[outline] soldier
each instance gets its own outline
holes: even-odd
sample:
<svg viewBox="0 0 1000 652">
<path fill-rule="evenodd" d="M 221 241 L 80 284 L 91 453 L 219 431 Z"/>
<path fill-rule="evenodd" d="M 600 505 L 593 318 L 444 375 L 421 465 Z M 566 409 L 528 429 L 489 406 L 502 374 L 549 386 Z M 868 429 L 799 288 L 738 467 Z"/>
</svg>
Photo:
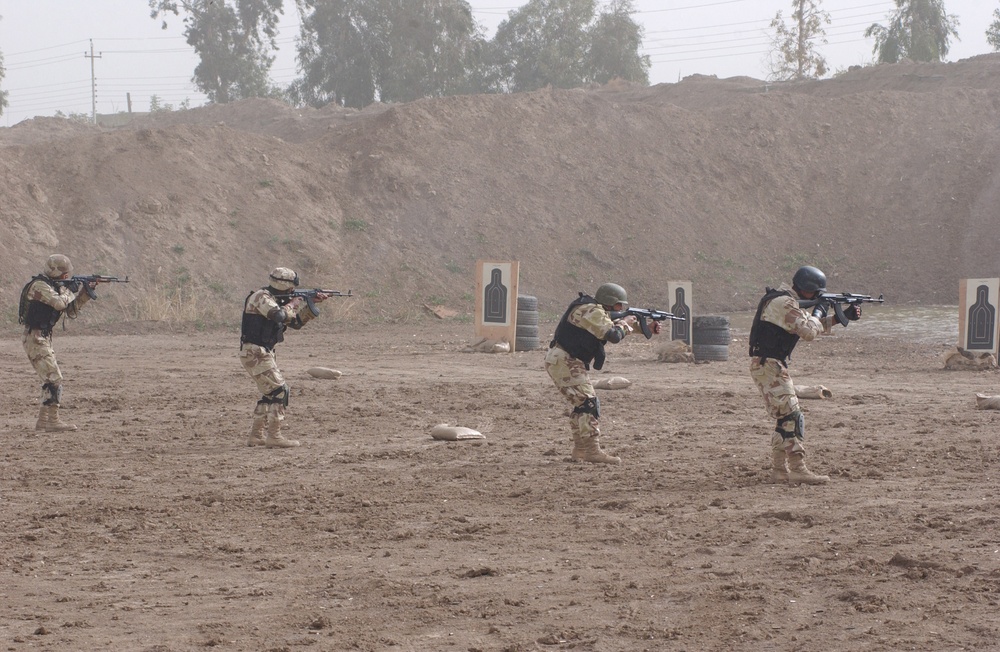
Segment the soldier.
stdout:
<svg viewBox="0 0 1000 652">
<path fill-rule="evenodd" d="M 257 401 L 247 442 L 248 446 L 264 445 L 268 448 L 287 448 L 301 445 L 297 440 L 287 440 L 280 431 L 289 396 L 289 388 L 276 364 L 274 347 L 284 339 L 283 333 L 289 327 L 297 330 L 316 316 L 301 299 L 290 294 L 299 283 L 299 278 L 293 270 L 280 266 L 269 274 L 269 285 L 249 294 L 246 300 L 242 318 L 240 359 L 243 366 L 256 383 L 263 397 Z M 323 301 L 329 296 L 320 292 L 314 299 L 315 303 Z"/>
<path fill-rule="evenodd" d="M 821 304 L 814 307 L 811 314 L 799 306 L 798 299 L 809 300 L 826 290 L 826 278 L 823 272 L 814 267 L 804 265 L 795 272 L 790 290 L 784 283 L 777 291 L 768 287 L 759 305 L 751 327 L 749 352 L 751 357 L 750 375 L 762 394 L 768 414 L 777 421 L 772 438 L 772 481 L 813 484 L 825 484 L 830 477 L 813 474 L 804 464 L 804 420 L 787 367 L 793 349 L 800 338 L 810 342 L 833 321 L 826 315 L 827 309 Z M 861 318 L 860 306 L 852 305 L 843 312 L 848 319 L 854 321 Z"/>
<path fill-rule="evenodd" d="M 63 314 L 70 318 L 76 318 L 82 306 L 88 302 L 90 297 L 80 283 L 70 280 L 72 269 L 71 260 L 66 255 L 52 254 L 46 261 L 44 271 L 33 277 L 22 289 L 19 306 L 19 322 L 25 326 L 22 341 L 26 354 L 33 367 L 43 381 L 40 410 L 35 429 L 50 432 L 73 431 L 78 429 L 76 425 L 63 422 L 59 415 L 62 393 L 62 375 L 57 363 L 52 343 L 52 330 Z"/>
<path fill-rule="evenodd" d="M 618 343 L 635 328 L 636 318 L 630 315 L 612 322 L 609 312 L 627 310 L 628 304 L 626 292 L 621 286 L 611 283 L 600 285 L 593 298 L 580 292 L 579 298 L 571 303 L 557 326 L 544 362 L 545 368 L 560 392 L 573 406 L 570 418 L 574 444 L 571 456 L 573 460 L 612 464 L 619 464 L 621 458 L 604 453 L 599 442 L 599 400 L 587 373 L 592 362 L 595 369 L 600 370 L 605 360 L 605 342 Z M 651 326 L 653 332 L 658 333 L 661 325 L 654 321 Z"/>
</svg>

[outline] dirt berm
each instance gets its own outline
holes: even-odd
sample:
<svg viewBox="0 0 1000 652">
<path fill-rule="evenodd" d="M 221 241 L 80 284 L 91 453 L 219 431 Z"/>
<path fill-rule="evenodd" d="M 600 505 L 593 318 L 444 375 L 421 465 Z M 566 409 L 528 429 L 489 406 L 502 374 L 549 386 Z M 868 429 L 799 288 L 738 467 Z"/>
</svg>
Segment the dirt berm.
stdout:
<svg viewBox="0 0 1000 652">
<path fill-rule="evenodd" d="M 666 279 L 691 279 L 701 310 L 737 310 L 752 307 L 765 284 L 776 284 L 805 262 L 828 271 L 831 289 L 883 294 L 894 303 L 955 303 L 959 278 L 1000 274 L 996 210 L 1000 197 L 1000 54 L 947 64 L 899 64 L 857 69 L 827 81 L 775 85 L 748 78 L 699 77 L 642 89 L 616 84 L 585 90 L 542 90 L 528 94 L 450 97 L 356 111 L 297 109 L 265 99 L 154 115 L 113 131 L 55 118 L 37 118 L 0 130 L 0 299 L 11 319 L 18 289 L 52 251 L 69 254 L 80 272 L 128 273 L 135 283 L 113 290 L 125 315 L 143 317 L 138 301 L 147 293 L 193 292 L 224 317 L 279 263 L 296 268 L 308 284 L 350 288 L 360 295 L 343 318 L 407 319 L 429 302 L 471 312 L 474 260 L 519 259 L 522 293 L 538 295 L 542 312 L 554 317 L 575 293 L 611 279 L 627 287 L 635 304 L 667 305 Z"/>
</svg>

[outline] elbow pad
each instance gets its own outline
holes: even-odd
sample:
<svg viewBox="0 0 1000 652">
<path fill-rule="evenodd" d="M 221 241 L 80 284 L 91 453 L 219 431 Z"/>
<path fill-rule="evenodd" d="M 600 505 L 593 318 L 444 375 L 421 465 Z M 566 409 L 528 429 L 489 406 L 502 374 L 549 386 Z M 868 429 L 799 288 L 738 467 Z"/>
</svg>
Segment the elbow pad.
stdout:
<svg viewBox="0 0 1000 652">
<path fill-rule="evenodd" d="M 287 317 L 287 312 L 282 308 L 270 310 L 267 316 L 267 319 L 278 324 L 285 324 Z"/>
<path fill-rule="evenodd" d="M 624 329 L 617 325 L 610 329 L 605 336 L 605 340 L 610 343 L 617 343 L 621 342 L 624 338 Z"/>
</svg>

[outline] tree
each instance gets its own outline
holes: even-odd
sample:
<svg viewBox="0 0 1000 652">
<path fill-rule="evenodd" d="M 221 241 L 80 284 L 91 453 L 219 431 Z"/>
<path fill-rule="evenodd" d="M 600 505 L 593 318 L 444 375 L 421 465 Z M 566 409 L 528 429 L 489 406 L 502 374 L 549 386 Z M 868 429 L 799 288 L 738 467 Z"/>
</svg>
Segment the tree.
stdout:
<svg viewBox="0 0 1000 652">
<path fill-rule="evenodd" d="M 302 21 L 298 50 L 299 67 L 303 74 L 289 90 L 294 99 L 317 106 L 333 102 L 345 106 L 362 107 L 374 101 L 408 101 L 422 97 L 444 95 L 475 90 L 468 64 L 482 51 L 484 41 L 467 0 L 296 0 Z"/>
<path fill-rule="evenodd" d="M 588 66 L 587 76 L 590 81 L 603 84 L 615 78 L 619 78 L 645 85 L 649 84 L 648 72 L 651 66 L 650 56 L 639 54 L 642 44 L 643 28 L 630 17 L 634 11 L 632 0 L 612 0 L 608 8 L 598 16 L 597 21 L 589 28 L 590 46 L 587 62 Z"/>
<path fill-rule="evenodd" d="M 497 90 L 511 92 L 534 90 L 550 84 L 557 87 L 568 88 L 582 85 L 586 76 L 585 58 L 587 50 L 586 27 L 594 17 L 596 4 L 595 0 L 530 0 L 526 5 L 510 13 L 508 19 L 501 22 L 492 42 L 497 78 Z"/>
<path fill-rule="evenodd" d="M 889 18 L 889 27 L 876 23 L 866 28 L 865 37 L 875 37 L 875 45 L 873 51 L 880 63 L 895 63 L 904 58 L 908 58 L 917 61 L 940 61 L 947 55 L 952 37 L 958 40 L 957 27 L 959 23 L 957 16 L 946 14 L 943 0 L 895 0 L 897 9 Z"/>
<path fill-rule="evenodd" d="M 825 58 L 817 53 L 813 46 L 816 40 L 826 43 L 824 24 L 830 24 L 830 15 L 819 8 L 823 0 L 792 0 L 791 26 L 787 26 L 779 10 L 769 26 L 775 30 L 771 63 L 771 79 L 785 81 L 795 79 L 816 78 L 824 76 L 828 71 Z"/>
<path fill-rule="evenodd" d="M 501 23 L 491 44 L 492 76 L 491 90 L 513 92 L 533 90 L 548 85 L 564 88 L 576 87 L 592 82 L 606 82 L 613 76 L 648 84 L 649 56 L 640 55 L 642 28 L 631 19 L 632 0 L 613 0 L 608 9 L 595 19 L 596 0 L 530 0 L 527 4 L 509 14 L 509 18 Z"/>
<path fill-rule="evenodd" d="M 3 115 L 3 111 L 8 105 L 8 92 L 4 90 L 0 90 L 0 115 Z M 0 52 L 0 82 L 2 82 L 5 76 L 4 58 L 2 52 Z"/>
<path fill-rule="evenodd" d="M 987 39 L 990 44 L 995 50 L 1000 51 L 1000 9 L 996 9 L 993 14 L 994 20 L 989 27 L 986 32 Z"/>
<path fill-rule="evenodd" d="M 276 46 L 277 25 L 282 9 L 282 0 L 148 0 L 152 19 L 170 13 L 178 16 L 183 11 L 186 15 L 184 19 L 186 40 L 200 57 L 200 62 L 194 72 L 193 80 L 212 102 L 223 103 L 238 99 L 273 95 L 275 92 L 269 81 L 269 72 L 274 60 L 270 53 Z M 164 18 L 162 28 L 168 27 Z"/>
</svg>

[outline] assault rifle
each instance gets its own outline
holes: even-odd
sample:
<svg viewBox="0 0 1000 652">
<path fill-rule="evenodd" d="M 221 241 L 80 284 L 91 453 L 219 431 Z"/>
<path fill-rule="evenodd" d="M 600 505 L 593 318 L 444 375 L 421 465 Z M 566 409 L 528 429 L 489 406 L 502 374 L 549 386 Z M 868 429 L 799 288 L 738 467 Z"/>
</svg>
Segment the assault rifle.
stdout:
<svg viewBox="0 0 1000 652">
<path fill-rule="evenodd" d="M 652 338 L 652 333 L 646 321 L 648 319 L 658 322 L 666 320 L 672 320 L 685 321 L 685 319 L 668 312 L 652 309 L 629 308 L 622 311 L 614 311 L 610 313 L 611 320 L 616 320 L 621 319 L 629 315 L 635 316 L 642 332 L 647 339 Z"/>
<path fill-rule="evenodd" d="M 115 276 L 95 275 L 76 275 L 61 282 L 72 291 L 77 292 L 82 287 L 86 292 L 90 299 L 97 299 L 97 295 L 91 285 L 102 283 L 129 283 L 128 275 L 123 279 Z"/>
<path fill-rule="evenodd" d="M 799 306 L 803 308 L 822 306 L 825 308 L 832 306 L 838 323 L 846 327 L 848 323 L 848 318 L 844 312 L 843 306 L 855 306 L 864 303 L 884 303 L 884 299 L 881 293 L 877 299 L 869 295 L 854 294 L 848 293 L 838 293 L 820 292 L 816 298 L 808 300 L 799 300 Z"/>
<path fill-rule="evenodd" d="M 293 297 L 299 297 L 304 298 L 313 316 L 319 316 L 320 313 L 314 302 L 317 294 L 323 294 L 329 296 L 352 297 L 352 290 L 348 290 L 346 294 L 338 290 L 331 290 L 315 288 L 309 289 L 294 290 L 289 294 Z"/>
</svg>

